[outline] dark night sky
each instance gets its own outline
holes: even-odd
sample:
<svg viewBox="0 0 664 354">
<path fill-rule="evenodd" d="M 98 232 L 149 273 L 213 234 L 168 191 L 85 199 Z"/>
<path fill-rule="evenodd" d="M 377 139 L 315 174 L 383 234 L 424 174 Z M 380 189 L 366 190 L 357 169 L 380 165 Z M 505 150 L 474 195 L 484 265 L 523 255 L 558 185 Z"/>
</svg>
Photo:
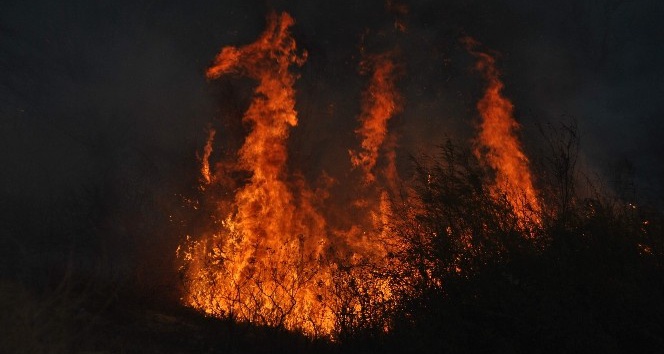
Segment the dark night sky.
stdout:
<svg viewBox="0 0 664 354">
<path fill-rule="evenodd" d="M 297 21 L 294 32 L 300 46 L 309 51 L 309 60 L 300 70 L 298 105 L 301 124 L 292 132 L 291 164 L 332 171 L 348 167 L 347 150 L 357 143 L 354 133 L 361 89 L 367 80 L 357 74 L 358 50 L 362 34 L 370 52 L 396 48 L 408 74 L 399 82 L 406 101 L 405 113 L 391 121 L 391 127 L 399 136 L 402 152 L 415 152 L 424 145 L 439 143 L 447 136 L 470 139 L 476 114 L 473 108 L 483 82 L 469 68 L 472 62 L 456 42 L 461 34 L 473 36 L 498 55 L 508 96 L 514 101 L 529 152 L 537 150 L 536 122 L 577 119 L 582 135 L 582 155 L 588 171 L 596 171 L 611 180 L 611 167 L 626 159 L 633 162 L 640 198 L 661 199 L 664 180 L 661 152 L 664 148 L 663 100 L 664 88 L 663 3 L 655 0 L 563 0 L 554 2 L 519 0 L 475 1 L 403 1 L 409 6 L 407 34 L 393 29 L 394 15 L 385 10 L 384 1 L 140 1 L 4 1 L 0 5 L 0 156 L 3 168 L 0 178 L 2 198 L 54 198 L 73 189 L 100 183 L 110 175 L 149 176 L 164 186 L 185 179 L 196 150 L 203 145 L 207 123 L 220 124 L 219 106 L 228 101 L 223 83 L 207 83 L 202 74 L 222 46 L 250 43 L 263 30 L 265 14 L 272 8 L 289 11 Z"/>
</svg>

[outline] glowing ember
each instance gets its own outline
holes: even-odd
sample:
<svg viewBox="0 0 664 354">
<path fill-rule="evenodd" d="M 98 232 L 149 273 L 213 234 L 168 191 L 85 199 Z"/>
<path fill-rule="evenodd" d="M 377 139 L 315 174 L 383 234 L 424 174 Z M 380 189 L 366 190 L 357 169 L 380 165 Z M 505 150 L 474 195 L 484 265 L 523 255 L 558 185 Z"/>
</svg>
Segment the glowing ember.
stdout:
<svg viewBox="0 0 664 354">
<path fill-rule="evenodd" d="M 523 151 L 516 133 L 520 126 L 513 117 L 513 104 L 501 94 L 504 85 L 500 78 L 500 74 L 495 65 L 495 59 L 490 55 L 477 50 L 479 43 L 473 39 L 467 37 L 462 40 L 471 54 L 477 58 L 476 69 L 482 73 L 487 83 L 484 95 L 477 104 L 482 120 L 480 124 L 480 131 L 476 143 L 475 154 L 497 173 L 493 192 L 497 195 L 504 194 L 524 226 L 531 220 L 539 224 L 538 213 L 541 209 L 529 167 L 529 161 Z"/>
</svg>

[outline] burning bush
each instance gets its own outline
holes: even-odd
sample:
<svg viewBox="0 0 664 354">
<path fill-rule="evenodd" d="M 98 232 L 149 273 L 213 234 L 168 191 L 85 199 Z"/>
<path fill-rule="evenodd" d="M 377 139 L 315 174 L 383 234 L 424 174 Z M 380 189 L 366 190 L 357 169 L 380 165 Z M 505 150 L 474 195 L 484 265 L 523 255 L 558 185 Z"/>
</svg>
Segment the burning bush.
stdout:
<svg viewBox="0 0 664 354">
<path fill-rule="evenodd" d="M 469 149 L 448 140 L 435 154 L 414 159 L 414 180 L 400 180 L 396 167 L 394 145 L 388 132 L 388 121 L 404 107 L 396 82 L 402 71 L 394 52 L 363 56 L 361 72 L 370 79 L 363 96 L 357 132 L 361 148 L 349 151 L 356 179 L 348 178 L 349 190 L 357 191 L 341 214 L 352 227 L 336 225 L 328 216 L 331 186 L 340 182 L 328 176 L 315 188 L 298 172 L 287 166 L 289 130 L 298 124 L 294 85 L 297 77 L 290 68 L 304 64 L 307 52 L 299 51 L 289 29 L 295 23 L 288 13 L 269 15 L 266 29 L 255 42 L 242 47 L 223 47 L 207 73 L 209 80 L 225 76 L 242 76 L 257 81 L 252 100 L 242 119 L 248 130 L 242 146 L 213 162 L 216 131 L 211 128 L 201 158 L 199 197 L 187 201 L 200 215 L 185 242 L 178 248 L 184 287 L 184 303 L 211 316 L 305 332 L 312 337 L 327 337 L 346 343 L 385 343 L 410 336 L 425 336 L 417 342 L 435 346 L 441 329 L 456 337 L 465 329 L 478 330 L 483 320 L 497 333 L 484 333 L 486 340 L 506 343 L 525 332 L 544 339 L 537 331 L 560 330 L 570 318 L 560 318 L 539 307 L 538 300 L 571 317 L 565 298 L 576 294 L 575 290 L 552 288 L 551 276 L 564 284 L 586 284 L 588 279 L 579 280 L 578 275 L 591 268 L 601 279 L 622 273 L 580 266 L 587 250 L 602 246 L 594 254 L 619 259 L 638 268 L 647 263 L 644 257 L 661 266 L 661 248 L 649 220 L 624 212 L 598 194 L 583 197 L 576 194 L 576 150 L 578 143 L 575 125 L 563 126 L 561 136 L 547 136 L 551 153 L 542 179 L 536 179 L 517 134 L 519 126 L 513 115 L 513 105 L 502 93 L 503 85 L 493 57 L 479 49 L 480 43 L 467 38 L 461 42 L 477 61 L 476 68 L 487 82 L 484 93 L 477 106 L 479 116 L 478 135 Z M 524 328 L 539 315 L 551 316 L 540 327 Z M 590 339 L 607 333 L 588 333 L 583 324 L 574 323 Z M 462 321 L 472 311 L 467 322 L 455 327 L 450 319 Z M 596 307 L 584 314 L 598 316 Z M 501 323 L 515 332 L 504 333 Z M 524 303 L 524 313 L 520 313 L 518 303 Z M 495 290 L 498 298 L 489 296 Z"/>
</svg>

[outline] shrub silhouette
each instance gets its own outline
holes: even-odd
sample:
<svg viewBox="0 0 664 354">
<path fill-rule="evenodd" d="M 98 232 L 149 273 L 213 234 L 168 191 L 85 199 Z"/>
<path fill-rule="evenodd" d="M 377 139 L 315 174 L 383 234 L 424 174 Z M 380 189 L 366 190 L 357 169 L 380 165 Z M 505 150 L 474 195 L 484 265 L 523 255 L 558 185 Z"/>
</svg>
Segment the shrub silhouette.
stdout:
<svg viewBox="0 0 664 354">
<path fill-rule="evenodd" d="M 487 187 L 492 172 L 483 168 L 471 153 L 450 142 L 440 147 L 438 156 L 415 158 L 417 176 L 408 199 L 396 204 L 393 232 L 404 246 L 395 254 L 390 275 L 399 293 L 399 308 L 391 314 L 394 327 L 388 338 L 376 339 L 374 347 L 386 352 L 441 352 L 476 351 L 511 352 L 530 351 L 541 352 L 589 351 L 620 352 L 636 350 L 657 351 L 663 348 L 664 299 L 662 273 L 662 211 L 608 198 L 598 192 L 582 197 L 577 192 L 576 183 L 575 156 L 578 136 L 572 126 L 565 126 L 559 141 L 550 140 L 554 157 L 548 160 L 552 178 L 541 181 L 544 201 L 549 207 L 543 212 L 541 225 L 521 227 L 505 198 L 492 196 Z"/>
</svg>

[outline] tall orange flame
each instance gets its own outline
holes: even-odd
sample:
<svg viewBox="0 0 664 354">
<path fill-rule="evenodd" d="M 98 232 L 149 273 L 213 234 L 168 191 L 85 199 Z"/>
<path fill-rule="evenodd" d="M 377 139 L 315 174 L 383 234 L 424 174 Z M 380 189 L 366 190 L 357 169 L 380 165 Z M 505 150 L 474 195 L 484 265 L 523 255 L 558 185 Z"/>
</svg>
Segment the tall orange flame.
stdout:
<svg viewBox="0 0 664 354">
<path fill-rule="evenodd" d="M 324 272 L 320 271 L 325 241 L 325 220 L 314 210 L 315 194 L 301 185 L 296 195 L 287 182 L 287 140 L 290 128 L 297 124 L 294 86 L 296 78 L 290 71 L 291 65 L 300 65 L 306 60 L 306 54 L 298 54 L 296 44 L 289 31 L 294 22 L 287 13 L 268 15 L 266 31 L 255 42 L 243 47 L 224 47 L 206 73 L 210 80 L 233 72 L 258 81 L 254 99 L 242 119 L 252 127 L 238 154 L 238 169 L 251 173 L 249 181 L 235 193 L 233 209 L 223 222 L 218 232 L 191 243 L 183 256 L 186 262 L 188 285 L 185 302 L 212 315 L 227 315 L 238 319 L 271 325 L 283 325 L 289 328 L 299 327 L 311 333 L 330 332 L 333 320 L 329 310 L 320 303 L 327 280 Z M 209 157 L 208 144 L 204 155 Z"/>
<path fill-rule="evenodd" d="M 229 316 L 239 320 L 300 330 L 312 335 L 330 335 L 345 323 L 349 316 L 359 318 L 370 309 L 356 296 L 372 293 L 371 307 L 388 299 L 390 292 L 385 281 L 374 279 L 360 265 L 370 259 L 373 265 L 384 262 L 385 248 L 372 240 L 384 235 L 390 203 L 384 194 L 364 203 L 363 209 L 370 220 L 359 220 L 361 225 L 342 230 L 331 227 L 318 210 L 329 194 L 325 189 L 310 189 L 303 177 L 289 172 L 287 144 L 289 129 L 297 124 L 294 84 L 297 78 L 289 69 L 304 63 L 307 54 L 299 54 L 295 42 L 288 29 L 295 23 L 287 13 L 268 15 L 266 29 L 254 43 L 241 47 L 224 47 L 206 73 L 209 80 L 230 74 L 246 76 L 258 81 L 253 100 L 242 119 L 251 129 L 238 153 L 238 162 L 234 169 L 249 172 L 250 178 L 238 187 L 236 181 L 221 175 L 229 169 L 228 164 L 217 164 L 217 171 L 211 171 L 209 163 L 214 135 L 211 130 L 203 155 L 201 171 L 204 184 L 217 183 L 235 191 L 232 203 L 227 200 L 218 200 L 215 211 L 222 214 L 216 230 L 196 238 L 188 237 L 186 244 L 177 253 L 184 261 L 185 294 L 183 300 L 190 306 L 216 316 Z M 365 94 L 362 135 L 364 150 L 357 156 L 367 174 L 371 174 L 387 132 L 386 122 L 397 109 L 393 75 L 395 65 L 386 57 L 378 57 L 369 64 L 374 72 L 369 92 Z"/>
<path fill-rule="evenodd" d="M 396 80 L 398 76 L 398 66 L 394 61 L 389 53 L 385 54 L 370 56 L 361 63 L 362 71 L 371 73 L 371 79 L 367 89 L 363 92 L 362 109 L 359 119 L 361 126 L 356 132 L 362 138 L 361 145 L 362 150 L 358 152 L 350 151 L 352 165 L 362 169 L 366 183 L 373 183 L 376 178 L 374 169 L 379 158 L 379 152 L 385 141 L 388 131 L 388 120 L 401 111 L 401 98 L 396 87 Z"/>
<path fill-rule="evenodd" d="M 472 38 L 466 37 L 462 41 L 470 53 L 477 58 L 475 69 L 481 72 L 487 82 L 484 95 L 476 105 L 482 119 L 479 127 L 480 131 L 476 141 L 475 154 L 496 172 L 494 191 L 497 195 L 504 194 L 523 224 L 531 220 L 539 224 L 538 214 L 541 208 L 530 170 L 528 159 L 523 151 L 521 144 L 517 136 L 517 132 L 520 126 L 513 117 L 513 105 L 502 93 L 504 85 L 500 78 L 500 73 L 496 67 L 495 57 L 477 50 L 479 43 Z"/>
<path fill-rule="evenodd" d="M 201 173 L 202 183 L 201 188 L 205 188 L 204 186 L 209 184 L 212 182 L 212 178 L 209 161 L 211 155 L 213 150 L 213 143 L 216 132 L 213 128 L 210 128 L 208 134 L 208 138 L 205 145 L 203 155 L 200 159 L 201 159 Z"/>
</svg>

